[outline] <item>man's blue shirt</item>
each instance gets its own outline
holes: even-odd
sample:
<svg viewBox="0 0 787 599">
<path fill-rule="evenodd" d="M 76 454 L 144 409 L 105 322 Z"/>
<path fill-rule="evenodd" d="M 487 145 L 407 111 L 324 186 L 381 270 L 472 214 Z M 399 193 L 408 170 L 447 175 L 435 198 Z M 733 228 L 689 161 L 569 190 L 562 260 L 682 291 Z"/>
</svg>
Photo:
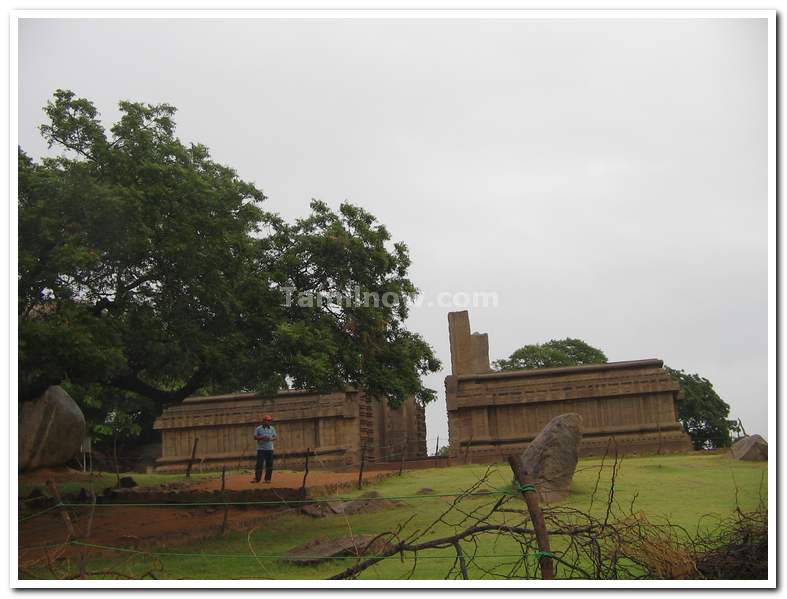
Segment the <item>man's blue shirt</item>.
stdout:
<svg viewBox="0 0 787 599">
<path fill-rule="evenodd" d="M 269 441 L 257 440 L 257 450 L 273 450 L 274 446 L 273 442 L 277 437 L 275 428 L 271 425 L 263 425 L 258 426 L 255 430 L 255 436 L 265 436 L 269 437 Z"/>
</svg>

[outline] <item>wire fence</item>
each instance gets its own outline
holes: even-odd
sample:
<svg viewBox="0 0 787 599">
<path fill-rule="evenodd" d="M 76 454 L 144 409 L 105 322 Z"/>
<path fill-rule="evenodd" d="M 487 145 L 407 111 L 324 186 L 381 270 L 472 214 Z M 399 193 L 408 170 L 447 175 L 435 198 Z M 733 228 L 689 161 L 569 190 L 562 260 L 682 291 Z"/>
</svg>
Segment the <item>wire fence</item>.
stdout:
<svg viewBox="0 0 787 599">
<path fill-rule="evenodd" d="M 416 562 L 420 560 L 447 560 L 456 561 L 456 555 L 444 555 L 439 552 L 427 555 L 408 555 L 404 552 L 399 555 L 380 557 L 378 553 L 366 553 L 363 549 L 372 549 L 370 545 L 358 539 L 357 546 L 348 550 L 347 554 L 311 554 L 307 552 L 299 552 L 294 556 L 287 553 L 255 553 L 251 547 L 251 553 L 227 553 L 158 551 L 98 542 L 89 542 L 85 537 L 79 538 L 74 531 L 74 524 L 82 519 L 72 520 L 68 513 L 90 509 L 90 523 L 97 508 L 209 508 L 222 507 L 226 510 L 232 507 L 289 507 L 310 504 L 340 503 L 359 501 L 366 502 L 435 499 L 460 499 L 506 495 L 511 493 L 499 489 L 475 487 L 471 490 L 453 493 L 404 494 L 386 495 L 348 495 L 295 499 L 244 501 L 232 500 L 183 502 L 87 503 L 61 500 L 33 514 L 20 518 L 19 525 L 30 532 L 30 520 L 59 511 L 65 522 L 67 531 L 63 529 L 63 523 L 56 520 L 36 530 L 50 532 L 59 528 L 67 536 L 63 542 L 20 546 L 19 550 L 25 552 L 42 552 L 51 567 L 51 559 L 47 550 L 57 549 L 60 556 L 75 555 L 63 553 L 70 546 L 76 551 L 103 551 L 161 559 L 191 558 L 241 560 L 296 560 L 301 563 L 340 560 L 346 560 L 387 559 L 391 557 L 400 562 Z M 509 557 L 522 560 L 523 553 L 509 555 L 500 554 L 474 555 L 476 559 Z M 84 574 L 84 554 L 78 553 L 77 558 Z M 40 557 L 31 561 L 34 566 L 44 559 Z"/>
</svg>

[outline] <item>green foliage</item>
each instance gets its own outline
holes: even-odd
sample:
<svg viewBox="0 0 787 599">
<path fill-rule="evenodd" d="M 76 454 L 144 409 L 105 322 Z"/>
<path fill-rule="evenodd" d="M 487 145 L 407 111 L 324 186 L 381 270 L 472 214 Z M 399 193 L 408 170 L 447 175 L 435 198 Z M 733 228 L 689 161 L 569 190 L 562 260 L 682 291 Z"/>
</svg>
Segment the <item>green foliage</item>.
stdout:
<svg viewBox="0 0 787 599">
<path fill-rule="evenodd" d="M 729 405 L 721 399 L 714 389 L 711 382 L 697 374 L 688 374 L 682 370 L 678 370 L 667 367 L 671 375 L 678 380 L 685 396 L 683 400 L 678 402 L 678 417 L 683 425 L 684 429 L 690 436 L 695 449 L 726 447 L 732 445 L 731 432 L 738 432 L 738 422 L 728 420 Z"/>
<path fill-rule="evenodd" d="M 439 457 L 443 457 L 445 458 L 449 457 L 450 450 L 449 446 L 443 446 L 441 447 L 440 447 L 436 455 Z"/>
<path fill-rule="evenodd" d="M 497 360 L 494 364 L 498 370 L 514 370 L 572 366 L 586 364 L 607 363 L 607 356 L 600 350 L 579 339 L 566 338 L 561 340 L 554 340 L 541 344 L 526 345 L 515 351 L 506 359 Z"/>
<path fill-rule="evenodd" d="M 425 403 L 435 398 L 434 391 L 421 386 L 420 375 L 437 370 L 441 364 L 421 337 L 404 329 L 407 303 L 369 308 L 321 303 L 315 306 L 285 305 L 286 287 L 319 293 L 342 292 L 357 286 L 366 292 L 412 294 L 417 290 L 406 276 L 410 263 L 406 245 L 391 243 L 389 233 L 367 211 L 344 203 L 336 213 L 322 202 L 312 202 L 312 215 L 291 225 L 260 208 L 265 196 L 254 184 L 241 180 L 231 168 L 213 162 L 204 145 L 184 145 L 175 135 L 173 106 L 120 102 L 121 119 L 106 133 L 91 102 L 59 89 L 45 109 L 50 122 L 40 128 L 49 145 L 63 150 L 59 156 L 35 162 L 19 149 L 19 257 L 18 290 L 20 399 L 33 398 L 49 385 L 67 382 L 82 395 L 76 398 L 84 405 L 97 401 L 106 416 L 116 407 L 101 390 L 110 390 L 126 404 L 131 396 L 150 398 L 155 403 L 178 401 L 194 393 L 245 390 L 274 391 L 289 384 L 318 390 L 358 384 L 395 405 L 413 394 Z"/>
<path fill-rule="evenodd" d="M 77 400 L 85 416 L 87 425 L 87 435 L 91 437 L 96 447 L 109 448 L 114 441 L 143 440 L 151 435 L 153 422 L 160 412 L 158 402 L 144 396 L 99 384 L 93 384 L 81 386 L 65 381 L 62 386 L 71 396 Z"/>
</svg>

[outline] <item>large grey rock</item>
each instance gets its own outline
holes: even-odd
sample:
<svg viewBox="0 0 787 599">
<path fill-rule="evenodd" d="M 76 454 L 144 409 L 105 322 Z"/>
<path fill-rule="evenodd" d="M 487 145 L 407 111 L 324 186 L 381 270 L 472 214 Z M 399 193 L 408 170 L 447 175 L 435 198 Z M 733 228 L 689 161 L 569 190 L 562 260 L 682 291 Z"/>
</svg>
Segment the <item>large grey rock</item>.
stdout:
<svg viewBox="0 0 787 599">
<path fill-rule="evenodd" d="M 86 424 L 84 416 L 76 402 L 60 386 L 53 386 L 34 400 L 20 403 L 19 408 L 18 446 L 20 471 L 29 470 L 46 466 L 63 465 L 76 455 L 85 436 Z"/>
<path fill-rule="evenodd" d="M 319 538 L 297 547 L 289 551 L 282 556 L 281 561 L 299 565 L 308 565 L 321 564 L 332 558 L 344 558 L 350 556 L 372 556 L 380 554 L 389 547 L 389 542 L 385 536 L 369 534 L 335 539 Z"/>
<path fill-rule="evenodd" d="M 581 415 L 574 413 L 568 413 L 556 417 L 549 422 L 522 454 L 521 463 L 540 495 L 541 501 L 552 502 L 563 500 L 569 496 L 571 484 L 578 460 L 578 450 L 582 435 L 582 424 Z"/>
<path fill-rule="evenodd" d="M 730 451 L 730 455 L 733 459 L 751 461 L 768 461 L 768 445 L 766 440 L 758 434 L 742 437 L 732 445 Z"/>
</svg>

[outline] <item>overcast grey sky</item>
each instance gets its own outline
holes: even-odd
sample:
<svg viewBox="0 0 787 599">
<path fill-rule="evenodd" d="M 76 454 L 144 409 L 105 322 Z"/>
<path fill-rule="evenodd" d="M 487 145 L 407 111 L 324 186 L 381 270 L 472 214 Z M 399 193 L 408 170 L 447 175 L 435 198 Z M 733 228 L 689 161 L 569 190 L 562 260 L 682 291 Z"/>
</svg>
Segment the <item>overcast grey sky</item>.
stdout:
<svg viewBox="0 0 787 599">
<path fill-rule="evenodd" d="M 749 431 L 767 434 L 767 21 L 753 20 L 26 20 L 19 27 L 19 144 L 35 158 L 47 151 L 37 131 L 43 106 L 56 88 L 70 89 L 94 101 L 108 125 L 116 118 L 119 99 L 176 105 L 180 139 L 207 144 L 216 160 L 230 165 L 268 194 L 267 208 L 290 219 L 307 214 L 310 197 L 336 205 L 346 199 L 371 211 L 412 251 L 411 275 L 427 302 L 414 310 L 408 324 L 432 343 L 446 370 L 427 378 L 441 399 L 427 409 L 428 437 L 447 440 L 443 379 L 450 371 L 446 308 L 427 305 L 441 292 L 496 291 L 499 306 L 470 309 L 472 330 L 489 333 L 491 359 L 503 358 L 522 345 L 572 335 L 603 349 L 611 361 L 658 357 L 666 364 L 708 377 Z"/>
</svg>

